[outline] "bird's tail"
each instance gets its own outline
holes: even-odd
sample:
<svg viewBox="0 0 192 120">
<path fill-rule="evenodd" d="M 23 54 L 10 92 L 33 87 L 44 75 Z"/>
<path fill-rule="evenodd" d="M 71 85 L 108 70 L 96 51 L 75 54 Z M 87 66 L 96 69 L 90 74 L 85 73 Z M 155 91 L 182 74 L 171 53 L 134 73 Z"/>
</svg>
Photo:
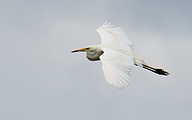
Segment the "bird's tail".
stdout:
<svg viewBox="0 0 192 120">
<path fill-rule="evenodd" d="M 135 61 L 135 65 L 138 66 L 139 66 L 145 69 L 160 75 L 162 75 L 166 76 L 170 74 L 170 73 L 162 69 L 158 69 L 147 65 L 142 59 L 138 58 L 136 58 Z"/>
</svg>

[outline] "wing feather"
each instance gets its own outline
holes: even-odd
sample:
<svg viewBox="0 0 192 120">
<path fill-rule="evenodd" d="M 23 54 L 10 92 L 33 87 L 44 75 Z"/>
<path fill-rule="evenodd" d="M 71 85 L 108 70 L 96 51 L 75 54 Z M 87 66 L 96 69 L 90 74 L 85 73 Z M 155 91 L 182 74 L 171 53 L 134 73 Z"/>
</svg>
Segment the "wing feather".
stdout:
<svg viewBox="0 0 192 120">
<path fill-rule="evenodd" d="M 102 43 L 101 45 L 101 49 L 102 49 L 104 53 L 100 56 L 100 59 L 102 63 L 102 65 L 104 76 L 106 80 L 108 83 L 113 85 L 118 88 L 123 88 L 127 86 L 129 81 L 130 81 L 131 77 L 130 73 L 133 66 L 134 65 L 133 56 L 132 51 L 133 53 L 133 44 L 128 36 L 124 30 L 119 27 L 116 27 L 109 22 L 107 20 L 102 26 L 97 29 L 97 31 L 100 35 Z"/>
<path fill-rule="evenodd" d="M 106 80 L 109 84 L 113 85 L 118 88 L 123 88 L 127 86 L 129 81 L 130 81 L 131 77 L 130 73 L 132 68 L 134 64 L 133 58 L 129 56 L 123 54 L 119 52 L 112 50 L 108 48 L 103 48 L 104 53 L 100 56 L 100 59 L 102 63 L 102 65 L 104 76 Z"/>
<path fill-rule="evenodd" d="M 123 50 L 126 50 L 132 53 L 133 49 L 133 44 L 130 39 L 126 33 L 122 28 L 118 27 L 116 27 L 109 22 L 107 20 L 103 25 L 96 30 L 100 35 L 102 43 L 102 45 L 113 46 L 113 50 L 114 48 L 118 50 L 120 49 Z"/>
</svg>

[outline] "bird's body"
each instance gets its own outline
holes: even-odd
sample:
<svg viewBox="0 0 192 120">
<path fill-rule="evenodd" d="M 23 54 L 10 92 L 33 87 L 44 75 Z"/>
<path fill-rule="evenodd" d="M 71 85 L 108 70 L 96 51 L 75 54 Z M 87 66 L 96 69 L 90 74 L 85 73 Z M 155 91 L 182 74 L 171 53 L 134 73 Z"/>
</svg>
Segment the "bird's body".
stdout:
<svg viewBox="0 0 192 120">
<path fill-rule="evenodd" d="M 97 29 L 97 31 L 100 35 L 102 43 L 100 45 L 96 46 L 88 46 L 88 47 L 72 51 L 72 52 L 76 52 L 83 51 L 87 52 L 87 57 L 90 61 L 101 60 L 102 64 L 103 71 L 105 78 L 109 84 L 111 84 L 118 88 L 123 88 L 127 86 L 129 81 L 130 81 L 131 77 L 130 73 L 132 68 L 134 65 L 139 66 L 156 73 L 162 75 L 166 75 L 170 74 L 162 69 L 157 69 L 149 66 L 141 59 L 137 57 L 133 54 L 133 44 L 128 36 L 125 32 L 124 30 L 119 27 L 116 27 L 110 23 L 106 21 L 102 26 Z"/>
</svg>

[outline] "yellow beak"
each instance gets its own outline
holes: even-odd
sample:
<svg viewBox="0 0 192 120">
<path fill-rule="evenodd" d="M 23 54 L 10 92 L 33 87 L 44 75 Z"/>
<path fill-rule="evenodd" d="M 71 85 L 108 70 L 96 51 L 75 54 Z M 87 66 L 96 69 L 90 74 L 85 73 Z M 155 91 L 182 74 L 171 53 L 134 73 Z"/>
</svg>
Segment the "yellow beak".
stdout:
<svg viewBox="0 0 192 120">
<path fill-rule="evenodd" d="M 87 49 L 87 48 L 81 48 L 83 49 L 73 50 L 71 53 L 82 51 L 88 50 Z"/>
</svg>

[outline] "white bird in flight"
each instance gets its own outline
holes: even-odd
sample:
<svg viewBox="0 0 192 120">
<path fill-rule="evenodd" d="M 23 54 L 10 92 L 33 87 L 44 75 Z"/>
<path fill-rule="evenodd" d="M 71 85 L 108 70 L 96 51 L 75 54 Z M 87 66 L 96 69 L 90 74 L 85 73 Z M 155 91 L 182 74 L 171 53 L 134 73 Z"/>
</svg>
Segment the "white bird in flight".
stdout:
<svg viewBox="0 0 192 120">
<path fill-rule="evenodd" d="M 96 30 L 99 34 L 101 38 L 102 43 L 99 45 L 95 46 L 95 45 L 72 51 L 72 53 L 82 51 L 87 53 L 86 57 L 91 61 L 101 60 L 102 64 L 103 73 L 105 78 L 108 83 L 116 87 L 117 88 L 122 89 L 127 86 L 129 81 L 130 81 L 131 77 L 130 73 L 134 65 L 139 66 L 143 68 L 158 74 L 166 76 L 170 74 L 162 69 L 157 69 L 149 66 L 141 59 L 133 54 L 133 44 L 128 36 L 122 28 L 118 27 L 116 27 L 109 22 L 107 20 L 103 25 Z"/>
</svg>

